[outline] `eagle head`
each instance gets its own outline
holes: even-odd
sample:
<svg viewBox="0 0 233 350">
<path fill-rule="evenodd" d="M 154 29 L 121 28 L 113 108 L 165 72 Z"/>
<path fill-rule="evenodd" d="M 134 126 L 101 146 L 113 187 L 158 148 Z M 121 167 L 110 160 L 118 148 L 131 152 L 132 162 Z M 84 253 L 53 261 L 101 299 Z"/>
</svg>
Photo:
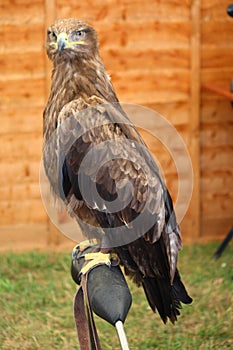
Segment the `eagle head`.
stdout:
<svg viewBox="0 0 233 350">
<path fill-rule="evenodd" d="M 66 58 L 73 59 L 78 56 L 82 56 L 86 58 L 94 56 L 98 54 L 98 37 L 96 32 L 94 28 L 87 24 L 79 20 L 70 18 L 68 19 L 62 19 L 58 20 L 48 28 L 47 32 L 47 36 L 46 47 L 48 57 L 53 61 Z"/>
</svg>

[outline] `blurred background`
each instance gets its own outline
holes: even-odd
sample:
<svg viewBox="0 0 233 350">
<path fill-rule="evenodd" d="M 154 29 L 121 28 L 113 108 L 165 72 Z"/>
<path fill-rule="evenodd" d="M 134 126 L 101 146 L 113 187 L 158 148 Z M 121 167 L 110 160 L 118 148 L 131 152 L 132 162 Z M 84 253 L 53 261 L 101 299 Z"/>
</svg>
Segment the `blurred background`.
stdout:
<svg viewBox="0 0 233 350">
<path fill-rule="evenodd" d="M 42 204 L 39 185 L 39 171 L 42 147 L 42 113 L 48 97 L 50 87 L 51 65 L 46 56 L 44 46 L 46 29 L 56 18 L 73 17 L 86 21 L 95 27 L 99 34 L 101 56 L 111 77 L 120 101 L 146 106 L 159 112 L 171 122 L 183 138 L 188 148 L 192 160 L 194 175 L 194 190 L 189 209 L 181 224 L 184 243 L 203 243 L 222 240 L 233 225 L 232 209 L 233 197 L 232 177 L 233 173 L 233 113 L 230 89 L 233 72 L 233 20 L 225 13 L 229 2 L 224 0 L 186 0 L 182 1 L 136 0 L 97 0 L 93 1 L 59 0 L 0 0 L 0 119 L 0 250 L 42 248 L 60 248 L 75 244 L 61 234 L 51 223 Z M 177 175 L 173 160 L 148 132 L 143 132 L 146 142 L 159 159 L 166 177 L 167 185 L 174 199 L 177 195 Z M 145 121 L 145 129 L 150 128 Z"/>
<path fill-rule="evenodd" d="M 225 0 L 81 0 L 0 0 L 0 253 L 0 310 L 0 348 L 4 350 L 61 349 L 66 350 L 79 349 L 73 317 L 73 297 L 77 287 L 70 277 L 71 251 L 75 243 L 62 234 L 51 222 L 43 206 L 40 193 L 39 174 L 42 150 L 42 115 L 49 93 L 52 67 L 46 56 L 45 49 L 46 28 L 58 18 L 73 17 L 86 21 L 95 27 L 99 34 L 101 55 L 121 102 L 145 106 L 160 113 L 174 126 L 185 142 L 191 157 L 194 176 L 192 200 L 181 224 L 183 241 L 185 246 L 180 255 L 179 265 L 183 280 L 194 301 L 191 306 L 185 306 L 176 326 L 169 324 L 165 326 L 149 309 L 142 290 L 128 281 L 133 295 L 133 304 L 126 321 L 126 331 L 130 345 L 135 350 L 193 350 L 232 349 L 232 243 L 225 251 L 220 259 L 212 259 L 213 254 L 233 225 L 233 179 L 233 94 L 231 90 L 233 75 L 233 19 L 225 13 L 229 2 Z M 140 122 L 140 131 L 151 150 L 159 161 L 169 189 L 175 201 L 178 194 L 178 176 L 175 162 L 166 147 L 170 147 L 174 140 L 163 146 L 153 135 L 158 131 L 157 122 L 142 116 Z M 113 327 L 97 318 L 97 325 L 103 349 L 118 349 L 118 339 Z M 60 226 L 67 224 L 67 217 L 58 214 L 56 218 Z M 191 179 L 183 173 L 183 185 Z M 183 189 L 184 203 L 186 194 Z"/>
</svg>

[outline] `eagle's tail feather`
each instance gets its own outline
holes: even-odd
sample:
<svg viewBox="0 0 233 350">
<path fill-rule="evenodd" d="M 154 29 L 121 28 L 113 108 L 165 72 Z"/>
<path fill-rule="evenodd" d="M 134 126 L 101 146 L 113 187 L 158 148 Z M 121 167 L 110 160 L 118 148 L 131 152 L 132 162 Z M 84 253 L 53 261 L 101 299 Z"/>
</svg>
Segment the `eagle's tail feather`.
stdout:
<svg viewBox="0 0 233 350">
<path fill-rule="evenodd" d="M 144 278 L 142 282 L 145 293 L 148 301 L 151 308 L 155 313 L 156 309 L 164 323 L 166 323 L 168 318 L 170 319 L 173 324 L 177 320 L 177 316 L 181 314 L 180 313 L 179 309 L 181 309 L 181 302 L 188 304 L 192 302 L 192 300 L 187 293 L 186 289 L 181 281 L 178 270 L 175 275 L 174 281 L 173 285 L 168 286 L 167 281 L 162 278 Z"/>
<path fill-rule="evenodd" d="M 176 269 L 174 280 L 172 287 L 172 291 L 173 297 L 185 304 L 190 304 L 192 301 L 192 299 L 188 294 L 183 283 L 182 283 L 178 270 Z"/>
</svg>

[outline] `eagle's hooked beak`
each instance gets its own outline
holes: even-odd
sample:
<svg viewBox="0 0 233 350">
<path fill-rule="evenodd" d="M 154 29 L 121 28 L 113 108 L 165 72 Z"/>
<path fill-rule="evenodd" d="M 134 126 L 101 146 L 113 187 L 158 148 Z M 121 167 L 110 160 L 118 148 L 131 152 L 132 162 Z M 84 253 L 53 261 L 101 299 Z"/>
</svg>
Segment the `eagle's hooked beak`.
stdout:
<svg viewBox="0 0 233 350">
<path fill-rule="evenodd" d="M 64 48 L 68 47 L 68 37 L 67 33 L 63 32 L 59 34 L 57 38 L 57 43 L 58 53 L 60 57 Z"/>
</svg>

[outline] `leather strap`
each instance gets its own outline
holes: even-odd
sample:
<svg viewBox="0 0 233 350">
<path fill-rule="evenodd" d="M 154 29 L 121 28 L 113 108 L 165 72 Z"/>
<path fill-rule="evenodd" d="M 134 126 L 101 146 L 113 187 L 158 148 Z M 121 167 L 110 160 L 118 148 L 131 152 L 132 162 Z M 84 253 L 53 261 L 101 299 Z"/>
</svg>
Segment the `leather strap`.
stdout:
<svg viewBox="0 0 233 350">
<path fill-rule="evenodd" d="M 90 306 L 88 297 L 87 292 L 87 285 L 88 273 L 82 276 L 81 286 L 79 288 L 75 296 L 74 303 L 74 316 L 78 337 L 80 346 L 80 350 L 101 350 L 101 348 L 96 328 L 93 316 L 93 313 Z M 84 307 L 86 302 L 86 308 Z M 87 309 L 87 314 L 86 312 Z"/>
</svg>

